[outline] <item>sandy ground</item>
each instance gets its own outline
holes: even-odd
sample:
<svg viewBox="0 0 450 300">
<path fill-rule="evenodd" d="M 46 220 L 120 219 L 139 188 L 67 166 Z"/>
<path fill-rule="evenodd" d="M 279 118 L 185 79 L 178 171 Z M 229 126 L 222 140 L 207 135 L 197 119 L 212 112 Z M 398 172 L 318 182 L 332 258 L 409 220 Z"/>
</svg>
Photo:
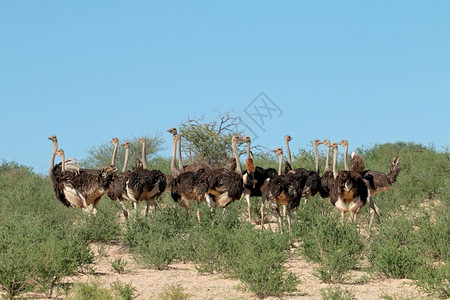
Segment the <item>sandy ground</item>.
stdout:
<svg viewBox="0 0 450 300">
<path fill-rule="evenodd" d="M 126 249 L 118 245 L 105 245 L 93 244 L 92 248 L 96 256 L 96 261 L 93 267 L 96 272 L 92 275 L 82 275 L 66 279 L 70 282 L 87 282 L 95 278 L 107 287 L 112 283 L 118 281 L 132 285 L 138 295 L 137 299 L 158 299 L 160 294 L 171 285 L 180 285 L 185 293 L 189 294 L 189 299 L 258 299 L 254 294 L 247 290 L 243 284 L 238 280 L 230 278 L 226 278 L 220 274 L 206 275 L 199 274 L 193 264 L 176 263 L 170 265 L 168 269 L 159 271 L 140 267 Z M 388 295 L 400 299 L 420 299 L 424 298 L 409 280 L 374 278 L 362 271 L 353 271 L 349 276 L 348 283 L 331 285 L 321 282 L 314 274 L 314 265 L 301 258 L 291 258 L 287 263 L 287 268 L 301 279 L 297 292 L 284 296 L 283 299 L 322 299 L 320 290 L 338 286 L 354 293 L 357 299 L 382 299 L 381 295 Z M 126 261 L 125 274 L 119 274 L 112 270 L 110 263 L 119 258 Z M 277 299 L 272 296 L 265 299 Z"/>
</svg>

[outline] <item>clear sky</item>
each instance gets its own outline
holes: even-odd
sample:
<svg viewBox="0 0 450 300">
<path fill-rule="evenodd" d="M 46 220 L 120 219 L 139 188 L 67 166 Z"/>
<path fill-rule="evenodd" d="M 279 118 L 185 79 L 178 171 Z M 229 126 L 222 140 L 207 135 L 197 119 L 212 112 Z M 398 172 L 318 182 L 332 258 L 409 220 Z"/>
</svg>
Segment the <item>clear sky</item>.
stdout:
<svg viewBox="0 0 450 300">
<path fill-rule="evenodd" d="M 162 156 L 170 156 L 170 136 L 165 130 L 178 125 L 189 116 L 204 116 L 208 120 L 217 116 L 217 111 L 233 110 L 252 129 L 246 133 L 258 137 L 255 142 L 271 149 L 282 145 L 284 134 L 291 134 L 293 149 L 308 146 L 313 139 L 349 140 L 350 149 L 386 142 L 409 141 L 440 147 L 450 144 L 450 1 L 220 1 L 14 1 L 0 1 L 0 159 L 13 160 L 33 167 L 36 172 L 47 173 L 51 152 L 51 142 L 46 138 L 55 133 L 67 156 L 84 159 L 90 147 L 110 141 L 112 137 L 136 137 L 159 134 L 167 139 Z"/>
</svg>

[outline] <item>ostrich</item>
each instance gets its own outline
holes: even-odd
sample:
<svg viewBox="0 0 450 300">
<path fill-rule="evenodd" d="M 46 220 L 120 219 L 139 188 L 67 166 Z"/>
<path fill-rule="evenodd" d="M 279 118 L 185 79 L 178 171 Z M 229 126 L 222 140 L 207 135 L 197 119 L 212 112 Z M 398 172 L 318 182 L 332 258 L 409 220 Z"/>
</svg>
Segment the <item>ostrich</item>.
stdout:
<svg viewBox="0 0 450 300">
<path fill-rule="evenodd" d="M 167 130 L 167 131 L 173 135 L 172 148 L 171 168 L 171 172 L 174 177 L 178 176 L 180 172 L 180 169 L 178 169 L 177 170 L 175 165 L 176 155 L 176 151 L 178 138 L 177 129 L 174 127 L 171 128 Z M 180 164 L 179 163 L 179 168 L 180 168 Z"/>
<path fill-rule="evenodd" d="M 346 212 L 350 212 L 350 217 L 351 221 L 355 221 L 360 208 L 366 204 L 368 195 L 368 189 L 362 177 L 359 173 L 352 171 L 337 171 L 337 162 L 338 146 L 336 142 L 331 145 L 334 151 L 333 160 L 333 176 L 335 180 L 335 183 L 332 188 L 331 193 L 331 198 L 330 200 L 333 205 L 341 211 L 342 218 L 344 218 Z M 350 203 L 347 209 L 346 203 Z"/>
<path fill-rule="evenodd" d="M 56 135 L 53 135 L 47 138 L 53 142 L 52 156 L 51 159 L 49 174 L 50 179 L 54 188 L 55 195 L 60 202 L 67 207 L 71 206 L 70 202 L 68 201 L 63 192 L 63 186 L 61 182 L 62 162 L 54 166 L 55 158 L 58 148 L 58 143 Z M 74 168 L 73 162 L 74 161 L 66 160 L 65 165 L 66 168 L 73 164 Z"/>
<path fill-rule="evenodd" d="M 62 161 L 61 168 L 61 173 L 59 174 L 57 180 L 61 184 L 57 187 L 63 189 L 55 193 L 57 197 L 63 194 L 72 207 L 81 207 L 86 212 L 91 212 L 95 216 L 97 211 L 96 206 L 108 187 L 113 178 L 113 177 L 117 170 L 116 168 L 109 166 L 104 167 L 100 170 L 92 170 L 80 169 L 76 170 L 75 168 L 66 169 L 64 151 L 61 149 L 56 151 L 56 155 L 60 156 Z"/>
<path fill-rule="evenodd" d="M 226 208 L 229 204 L 240 198 L 244 190 L 241 165 L 239 159 L 239 155 L 237 149 L 237 142 L 242 139 L 234 135 L 231 140 L 234 157 L 234 162 L 231 164 L 227 162 L 228 168 L 211 169 L 213 170 L 204 173 L 199 180 L 201 181 L 199 185 L 199 192 L 204 193 L 208 203 L 215 202 L 215 207 L 222 207 Z M 231 169 L 234 164 L 235 168 Z"/>
<path fill-rule="evenodd" d="M 247 152 L 246 169 L 243 173 L 244 195 L 248 205 L 248 219 L 251 223 L 251 202 L 250 197 L 261 197 L 266 189 L 270 179 L 277 176 L 277 171 L 272 168 L 265 169 L 254 165 L 252 158 L 250 156 L 250 149 L 251 139 L 248 135 L 243 138 L 243 141 L 247 143 Z"/>
<path fill-rule="evenodd" d="M 359 173 L 363 172 L 365 168 L 365 164 L 362 157 L 359 155 L 354 151 L 352 151 L 351 156 L 351 162 L 350 169 Z"/>
<path fill-rule="evenodd" d="M 190 201 L 196 201 L 199 203 L 206 200 L 204 193 L 198 192 L 199 179 L 203 174 L 205 170 L 204 169 L 200 169 L 196 171 L 189 171 L 177 170 L 175 167 L 175 161 L 177 142 L 181 139 L 180 135 L 175 134 L 172 152 L 171 169 L 174 176 L 173 180 L 171 183 L 171 196 L 175 202 L 179 202 L 181 206 L 185 208 L 187 212 L 187 216 L 189 216 L 191 212 L 190 207 Z M 179 158 L 179 165 L 183 170 L 183 166 L 181 156 Z M 200 211 L 201 210 L 197 209 L 197 218 L 200 222 Z M 181 155 L 181 152 L 178 153 Z"/>
<path fill-rule="evenodd" d="M 167 183 L 170 179 L 164 175 L 160 170 L 148 170 L 147 166 L 145 149 L 146 143 L 145 138 L 141 138 L 139 141 L 142 145 L 142 165 L 137 165 L 129 175 L 128 179 L 126 182 L 126 190 L 129 198 L 133 205 L 134 211 L 137 212 L 137 203 L 140 201 L 146 201 L 147 203 L 145 211 L 145 215 L 148 215 L 149 206 L 152 205 L 156 208 L 157 205 L 155 201 L 166 189 L 166 188 L 171 186 Z"/>
<path fill-rule="evenodd" d="M 123 212 L 125 218 L 128 219 L 128 212 L 123 202 L 124 200 L 131 201 L 127 194 L 126 183 L 128 179 L 131 172 L 127 171 L 126 170 L 128 164 L 129 150 L 129 142 L 126 142 L 121 145 L 125 148 L 125 153 L 124 164 L 121 173 L 114 176 L 114 178 L 110 184 L 107 193 L 108 197 L 113 201 L 118 200 L 122 208 Z M 113 138 L 111 142 L 114 146 L 112 161 L 112 165 L 115 166 L 116 155 L 119 142 L 117 138 Z"/>
<path fill-rule="evenodd" d="M 327 147 L 326 162 L 324 171 L 321 178 L 321 187 L 319 191 L 320 196 L 323 198 L 330 198 L 331 196 L 331 191 L 335 181 L 333 174 L 329 169 L 329 160 L 331 144 L 329 139 L 324 139 L 321 143 L 325 145 Z"/>
<path fill-rule="evenodd" d="M 364 162 L 361 156 L 356 154 L 353 150 L 351 157 L 351 170 L 358 172 L 362 177 L 368 188 L 369 193 L 368 195 L 369 203 L 371 207 L 370 216 L 369 226 L 372 225 L 375 214 L 379 216 L 379 210 L 377 206 L 374 202 L 372 197 L 377 194 L 389 190 L 394 182 L 396 182 L 398 176 L 402 168 L 399 165 L 399 158 L 395 156 L 391 164 L 389 173 L 384 173 L 376 171 L 370 170 L 364 170 L 365 166 Z"/>
<path fill-rule="evenodd" d="M 291 210 L 299 205 L 301 194 L 299 196 L 298 190 L 300 190 L 300 183 L 295 172 L 290 172 L 287 174 L 282 174 L 281 170 L 283 157 L 283 152 L 281 148 L 277 148 L 272 151 L 277 154 L 279 159 L 279 165 L 278 176 L 270 180 L 264 193 L 263 194 L 263 206 L 266 200 L 268 200 L 272 208 L 277 214 L 281 232 L 283 232 L 283 218 L 280 212 L 280 206 L 285 205 L 287 211 L 287 215 L 289 231 L 291 234 Z M 264 217 L 264 210 L 262 205 L 261 214 L 261 225 L 263 229 Z"/>
<path fill-rule="evenodd" d="M 318 147 L 321 143 L 319 139 L 314 140 L 313 144 L 315 157 L 315 171 L 311 171 L 304 168 L 300 168 L 292 169 L 289 143 L 292 139 L 288 134 L 285 138 L 286 146 L 288 154 L 285 169 L 285 173 L 291 173 L 295 174 L 298 179 L 305 183 L 302 191 L 298 191 L 298 193 L 305 197 L 305 204 L 307 203 L 310 197 L 315 195 L 320 190 L 321 182 L 319 172 L 319 158 Z"/>
</svg>

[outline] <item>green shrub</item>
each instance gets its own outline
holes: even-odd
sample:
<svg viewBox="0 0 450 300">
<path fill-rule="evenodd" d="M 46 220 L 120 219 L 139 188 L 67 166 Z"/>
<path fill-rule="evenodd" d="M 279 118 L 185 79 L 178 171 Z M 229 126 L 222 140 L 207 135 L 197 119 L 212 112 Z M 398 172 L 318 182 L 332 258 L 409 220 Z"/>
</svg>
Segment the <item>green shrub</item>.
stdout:
<svg viewBox="0 0 450 300">
<path fill-rule="evenodd" d="M 128 263 L 120 258 L 118 258 L 111 262 L 111 269 L 116 272 L 120 274 L 123 274 L 125 271 L 125 267 L 127 264 Z"/>
<path fill-rule="evenodd" d="M 316 269 L 316 274 L 323 282 L 340 282 L 347 271 L 351 270 L 357 265 L 358 261 L 362 254 L 363 246 L 360 236 L 354 224 L 342 220 L 336 215 L 319 215 L 311 225 L 308 232 L 304 234 L 302 246 L 302 251 L 307 257 L 321 265 Z"/>
<path fill-rule="evenodd" d="M 420 268 L 424 267 L 425 262 L 423 255 L 423 244 L 417 242 L 415 235 L 417 234 L 414 230 L 412 222 L 404 217 L 398 216 L 385 220 L 381 223 L 379 233 L 374 237 L 370 246 L 371 253 L 370 258 L 375 270 L 389 277 L 396 278 L 413 278 L 416 271 Z"/>
<path fill-rule="evenodd" d="M 119 222 L 118 215 L 119 211 L 117 203 L 110 201 L 105 195 L 97 207 L 98 211 L 96 216 L 88 214 L 82 214 L 81 218 L 78 222 L 76 231 L 80 240 L 84 240 L 90 242 L 111 242 L 117 240 L 121 234 L 121 226 Z"/>
<path fill-rule="evenodd" d="M 111 284 L 111 288 L 115 297 L 115 299 L 127 300 L 131 300 L 137 297 L 139 295 L 135 295 L 135 290 L 132 286 L 131 284 L 126 284 L 119 281 L 116 281 Z"/>
<path fill-rule="evenodd" d="M 170 284 L 164 288 L 163 292 L 158 295 L 158 298 L 164 300 L 184 300 L 188 299 L 190 295 L 185 292 L 183 287 L 179 285 L 174 284 Z"/>
<path fill-rule="evenodd" d="M 355 300 L 357 299 L 352 291 L 346 290 L 348 289 L 343 289 L 339 287 L 329 287 L 331 288 L 321 289 L 320 292 L 323 300 Z"/>
<path fill-rule="evenodd" d="M 87 283 L 75 283 L 72 288 L 69 292 L 69 296 L 68 299 L 79 300 L 114 300 L 113 293 L 109 289 L 102 287 L 101 283 L 97 280 L 92 280 Z"/>
</svg>

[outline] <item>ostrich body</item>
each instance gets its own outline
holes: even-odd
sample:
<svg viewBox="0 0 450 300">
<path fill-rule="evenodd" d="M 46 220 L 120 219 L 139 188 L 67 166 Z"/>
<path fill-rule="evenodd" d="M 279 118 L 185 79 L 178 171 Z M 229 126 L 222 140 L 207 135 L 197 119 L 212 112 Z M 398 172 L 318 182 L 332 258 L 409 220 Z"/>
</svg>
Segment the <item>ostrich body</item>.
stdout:
<svg viewBox="0 0 450 300">
<path fill-rule="evenodd" d="M 280 212 L 280 206 L 285 205 L 287 212 L 289 231 L 291 233 L 291 210 L 299 206 L 301 195 L 297 192 L 302 189 L 301 187 L 301 182 L 299 176 L 294 171 L 287 174 L 281 174 L 281 170 L 283 157 L 283 152 L 281 148 L 278 148 L 273 150 L 279 157 L 279 165 L 278 176 L 270 180 L 263 195 L 263 205 L 267 199 L 268 200 L 273 211 L 277 213 L 281 232 L 283 232 L 283 218 Z M 262 228 L 264 221 L 264 210 L 262 206 L 261 213 L 261 222 Z"/>
<path fill-rule="evenodd" d="M 137 165 L 129 175 L 126 185 L 127 194 L 134 207 L 135 213 L 137 210 L 137 203 L 141 201 L 146 201 L 147 203 L 145 213 L 147 216 L 150 204 L 156 208 L 156 199 L 166 190 L 168 178 L 159 170 L 148 170 L 147 166 L 145 150 L 146 139 L 142 138 L 138 141 L 142 144 L 142 165 Z"/>
<path fill-rule="evenodd" d="M 345 215 L 345 212 L 349 212 L 351 221 L 355 221 L 360 208 L 366 204 L 368 195 L 368 189 L 362 177 L 359 173 L 352 171 L 337 171 L 337 143 L 334 143 L 330 146 L 334 149 L 333 162 L 333 175 L 335 182 L 331 191 L 331 196 L 330 200 L 333 205 L 341 211 L 342 219 Z M 348 209 L 346 204 L 349 204 Z"/>
<path fill-rule="evenodd" d="M 60 194 L 64 194 L 65 199 L 71 204 L 69 206 L 83 208 L 84 211 L 89 211 L 96 215 L 96 206 L 107 189 L 114 175 L 117 170 L 113 167 L 109 166 L 105 167 L 100 170 L 91 170 L 81 169 L 77 170 L 73 168 L 66 169 L 64 151 L 61 149 L 56 152 L 56 155 L 60 156 L 62 161 L 60 177 L 57 179 L 60 183 L 60 188 L 63 189 L 56 194 L 57 198 Z"/>
<path fill-rule="evenodd" d="M 248 205 L 248 218 L 251 223 L 251 202 L 250 197 L 261 197 L 266 189 L 270 179 L 277 176 L 277 171 L 272 168 L 265 169 L 254 165 L 252 158 L 250 156 L 250 149 L 251 139 L 248 135 L 243 138 L 243 141 L 247 143 L 247 152 L 246 169 L 243 173 L 244 192 L 243 192 Z"/>
<path fill-rule="evenodd" d="M 369 203 L 371 207 L 370 216 L 369 226 L 372 225 L 375 214 L 379 216 L 379 210 L 372 197 L 377 194 L 389 190 L 396 181 L 401 169 L 399 165 L 399 158 L 395 157 L 391 163 L 389 173 L 384 173 L 376 171 L 370 170 L 364 170 L 365 166 L 364 162 L 361 156 L 356 154 L 353 150 L 351 157 L 351 169 L 361 174 L 365 183 L 368 188 L 369 193 L 368 195 L 369 199 Z"/>
<path fill-rule="evenodd" d="M 190 207 L 191 201 L 196 201 L 199 203 L 206 200 L 204 193 L 198 191 L 198 187 L 200 178 L 204 175 L 205 169 L 200 168 L 196 171 L 184 171 L 184 169 L 181 156 L 178 157 L 180 170 L 175 169 L 175 162 L 177 150 L 177 142 L 179 150 L 180 145 L 179 143 L 181 139 L 180 135 L 175 134 L 172 152 L 171 168 L 173 177 L 171 184 L 171 196 L 175 202 L 181 203 L 179 204 L 186 209 L 188 217 L 191 212 Z M 197 209 L 197 218 L 200 222 L 200 211 L 201 210 Z M 167 130 L 172 133 L 170 130 L 175 129 L 175 133 L 176 131 L 175 127 Z M 181 155 L 181 151 L 178 151 L 179 155 Z"/>
<path fill-rule="evenodd" d="M 241 140 L 238 136 L 232 136 L 232 146 L 234 157 L 234 162 L 230 164 L 229 162 L 227 163 L 228 167 L 224 168 L 214 169 L 204 174 L 200 179 L 201 183 L 199 185 L 199 192 L 204 193 L 208 203 L 212 203 L 213 200 L 216 207 L 222 207 L 226 208 L 229 204 L 241 198 L 241 196 L 244 190 L 241 167 L 239 159 L 239 155 L 237 149 L 237 142 Z M 235 164 L 236 168 L 232 168 Z"/>
<path fill-rule="evenodd" d="M 126 184 L 128 179 L 131 172 L 126 170 L 128 164 L 129 150 L 129 144 L 130 143 L 126 142 L 121 145 L 125 148 L 125 155 L 124 164 L 121 173 L 114 176 L 114 178 L 110 184 L 108 189 L 107 194 L 110 199 L 114 201 L 119 201 L 123 211 L 124 217 L 128 219 L 128 212 L 123 202 L 124 200 L 131 201 L 127 193 Z M 117 138 L 115 138 L 110 142 L 114 145 L 114 149 L 112 161 L 113 167 L 115 164 L 116 155 L 119 142 Z"/>
<path fill-rule="evenodd" d="M 294 174 L 298 181 L 299 180 L 303 190 L 299 190 L 298 193 L 304 197 L 305 197 L 305 204 L 308 202 L 309 198 L 319 192 L 321 187 L 321 179 L 319 173 L 319 159 L 318 146 L 322 142 L 316 138 L 313 143 L 315 158 L 315 171 L 311 171 L 304 168 L 300 168 L 292 169 L 291 163 L 289 142 L 293 139 L 289 136 L 285 136 L 286 146 L 288 153 L 287 157 L 288 161 L 285 167 L 285 173 L 290 174 Z"/>
</svg>

